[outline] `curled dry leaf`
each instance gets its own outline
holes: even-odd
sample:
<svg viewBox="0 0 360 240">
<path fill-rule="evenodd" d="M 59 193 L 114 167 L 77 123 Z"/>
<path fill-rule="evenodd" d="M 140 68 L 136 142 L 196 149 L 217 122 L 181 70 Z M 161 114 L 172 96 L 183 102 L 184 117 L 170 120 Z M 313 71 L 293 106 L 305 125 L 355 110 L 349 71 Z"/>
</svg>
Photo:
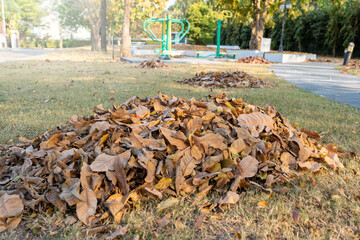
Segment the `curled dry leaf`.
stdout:
<svg viewBox="0 0 360 240">
<path fill-rule="evenodd" d="M 218 204 L 233 204 L 237 203 L 240 199 L 240 198 L 239 194 L 236 193 L 231 191 L 227 191 L 229 192 L 226 192 L 226 196 L 225 197 L 220 199 L 218 202 Z"/>
<path fill-rule="evenodd" d="M 9 195 L 6 193 L 0 197 L 0 219 L 12 217 L 21 214 L 24 209 L 24 206 L 22 201 L 19 195 Z"/>
</svg>

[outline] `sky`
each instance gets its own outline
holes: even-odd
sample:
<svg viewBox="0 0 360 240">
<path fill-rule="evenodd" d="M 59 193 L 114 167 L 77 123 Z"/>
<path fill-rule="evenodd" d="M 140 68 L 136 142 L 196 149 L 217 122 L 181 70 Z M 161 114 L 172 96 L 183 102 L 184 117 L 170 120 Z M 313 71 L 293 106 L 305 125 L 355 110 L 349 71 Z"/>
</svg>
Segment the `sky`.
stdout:
<svg viewBox="0 0 360 240">
<path fill-rule="evenodd" d="M 175 4 L 176 0 L 168 0 L 166 6 L 167 8 Z"/>
</svg>

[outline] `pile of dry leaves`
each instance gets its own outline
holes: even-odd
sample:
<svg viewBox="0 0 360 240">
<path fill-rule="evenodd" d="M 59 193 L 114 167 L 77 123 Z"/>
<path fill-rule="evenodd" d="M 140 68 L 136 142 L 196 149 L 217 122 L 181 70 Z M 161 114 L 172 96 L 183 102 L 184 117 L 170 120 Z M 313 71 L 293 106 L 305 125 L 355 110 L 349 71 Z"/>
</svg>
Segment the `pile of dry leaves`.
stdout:
<svg viewBox="0 0 360 240">
<path fill-rule="evenodd" d="M 264 86 L 271 86 L 270 82 L 265 81 L 261 78 L 258 79 L 243 71 L 235 71 L 233 72 L 210 72 L 206 73 L 204 72 L 198 73 L 192 78 L 181 80 L 177 82 L 188 84 L 192 86 L 198 87 L 217 88 L 225 88 L 229 87 L 240 88 L 261 88 Z"/>
<path fill-rule="evenodd" d="M 323 59 L 318 59 L 312 60 L 314 59 L 308 59 L 307 62 L 315 62 L 328 63 L 332 62 L 332 60 L 325 58 L 321 58 Z"/>
<path fill-rule="evenodd" d="M 243 63 L 260 64 L 272 64 L 272 62 L 271 62 L 266 59 L 262 57 L 256 56 L 251 56 L 249 57 L 245 57 L 241 58 L 236 61 L 238 63 Z"/>
<path fill-rule="evenodd" d="M 355 71 L 356 72 L 360 72 L 360 62 L 356 61 L 352 61 L 346 66 L 344 66 L 343 70 L 339 71 L 342 73 L 348 73 L 348 70 L 351 69 Z"/>
<path fill-rule="evenodd" d="M 227 98 L 225 94 L 210 96 L 208 101 L 170 97 L 159 93 L 157 97 L 141 99 L 134 96 L 122 104 L 107 110 L 100 106 L 96 108 L 94 115 L 82 117 L 74 116 L 70 121 L 70 125 L 48 132 L 31 140 L 21 137 L 22 144 L 0 147 L 0 219 L 0 231 L 17 226 L 21 220 L 21 213 L 31 210 L 41 212 L 54 206 L 73 218 L 71 209 L 76 208 L 76 217 L 87 225 L 93 225 L 104 219 L 111 217 L 115 222 L 119 222 L 125 210 L 138 200 L 150 198 L 165 199 L 158 206 L 158 211 L 177 203 L 177 195 L 194 194 L 201 198 L 211 191 L 217 191 L 221 197 L 213 205 L 234 204 L 240 200 L 239 193 L 249 186 L 271 189 L 274 184 L 285 183 L 298 176 L 302 168 L 315 172 L 320 171 L 326 165 L 334 169 L 342 167 L 335 146 L 331 144 L 324 146 L 318 143 L 319 135 L 313 131 L 299 130 L 271 106 L 260 107 L 243 102 L 241 98 Z"/>
<path fill-rule="evenodd" d="M 150 60 L 142 61 L 139 66 L 139 67 L 144 68 L 160 68 L 169 67 L 169 66 L 165 64 L 160 60 L 159 59 L 157 60 L 154 59 Z"/>
</svg>

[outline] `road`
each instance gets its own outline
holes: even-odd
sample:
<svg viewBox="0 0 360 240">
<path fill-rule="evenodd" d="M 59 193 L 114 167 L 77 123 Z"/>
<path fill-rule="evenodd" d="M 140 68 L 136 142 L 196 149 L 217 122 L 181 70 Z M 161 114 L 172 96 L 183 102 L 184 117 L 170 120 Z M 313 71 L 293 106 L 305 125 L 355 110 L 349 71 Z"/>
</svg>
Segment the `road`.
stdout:
<svg viewBox="0 0 360 240">
<path fill-rule="evenodd" d="M 296 64 L 280 64 L 274 65 L 268 69 L 273 71 L 279 77 L 287 81 L 312 93 L 326 97 L 328 99 L 356 107 L 360 109 L 360 77 L 348 74 L 344 74 L 335 69 L 336 64 L 320 63 L 300 63 Z"/>
<path fill-rule="evenodd" d="M 4 48 L 6 49 L 0 48 L 0 63 L 10 62 L 12 61 L 29 59 L 35 57 L 55 52 L 58 52 L 62 50 L 36 49 L 24 49 L 20 48 L 18 49 Z"/>
</svg>

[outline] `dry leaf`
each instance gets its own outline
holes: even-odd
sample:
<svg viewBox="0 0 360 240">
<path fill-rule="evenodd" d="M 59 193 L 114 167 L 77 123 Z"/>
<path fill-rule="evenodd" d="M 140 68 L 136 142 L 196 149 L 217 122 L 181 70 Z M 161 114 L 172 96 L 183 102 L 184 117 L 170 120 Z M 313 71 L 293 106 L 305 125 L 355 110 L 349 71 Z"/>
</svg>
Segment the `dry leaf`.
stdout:
<svg viewBox="0 0 360 240">
<path fill-rule="evenodd" d="M 97 200 L 95 195 L 93 191 L 91 189 L 87 188 L 88 189 L 84 189 L 81 193 L 81 197 L 85 200 L 77 202 L 76 211 L 78 217 L 84 224 L 88 225 L 92 224 L 91 223 L 90 217 L 94 216 L 96 211 L 97 204 Z"/>
<path fill-rule="evenodd" d="M 179 200 L 177 198 L 171 197 L 167 199 L 158 204 L 157 208 L 157 212 L 159 212 L 165 209 L 175 205 L 178 204 Z"/>
<path fill-rule="evenodd" d="M 252 112 L 254 113 L 246 114 L 241 114 L 237 119 L 240 125 L 251 126 L 257 126 L 261 125 L 273 128 L 274 123 L 273 119 L 269 116 L 265 114 L 258 112 Z"/>
<path fill-rule="evenodd" d="M 21 214 L 24 209 L 24 206 L 22 200 L 21 200 L 19 195 L 9 195 L 6 193 L 0 197 L 0 219 L 3 218 L 7 218 L 19 215 L 20 214 Z"/>
<path fill-rule="evenodd" d="M 109 236 L 105 239 L 110 240 L 115 239 L 116 237 L 125 235 L 127 231 L 127 226 L 125 225 L 126 226 L 122 227 L 118 230 L 114 232 Z"/>
<path fill-rule="evenodd" d="M 316 162 L 312 161 L 308 161 L 304 162 L 300 162 L 298 163 L 301 168 L 304 168 L 313 172 L 315 172 L 319 171 L 322 167 L 322 165 Z"/>
<path fill-rule="evenodd" d="M 254 157 L 250 156 L 247 156 L 241 160 L 239 165 L 240 165 L 241 168 L 240 169 L 241 176 L 246 178 L 250 178 L 256 175 L 258 168 L 258 164 L 259 162 Z"/>
<path fill-rule="evenodd" d="M 226 192 L 226 196 L 223 198 L 221 198 L 218 202 L 218 204 L 233 204 L 237 203 L 240 199 L 240 196 L 236 193 L 231 191 L 227 191 L 229 192 Z"/>
</svg>

